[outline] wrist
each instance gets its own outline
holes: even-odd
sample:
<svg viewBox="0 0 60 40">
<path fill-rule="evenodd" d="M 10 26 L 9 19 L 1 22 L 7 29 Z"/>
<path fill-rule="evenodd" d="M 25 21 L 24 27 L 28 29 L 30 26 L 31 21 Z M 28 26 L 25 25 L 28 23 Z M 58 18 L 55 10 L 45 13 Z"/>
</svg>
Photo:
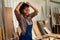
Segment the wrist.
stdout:
<svg viewBox="0 0 60 40">
<path fill-rule="evenodd" d="M 31 7 L 33 6 L 31 4 L 27 4 Z"/>
</svg>

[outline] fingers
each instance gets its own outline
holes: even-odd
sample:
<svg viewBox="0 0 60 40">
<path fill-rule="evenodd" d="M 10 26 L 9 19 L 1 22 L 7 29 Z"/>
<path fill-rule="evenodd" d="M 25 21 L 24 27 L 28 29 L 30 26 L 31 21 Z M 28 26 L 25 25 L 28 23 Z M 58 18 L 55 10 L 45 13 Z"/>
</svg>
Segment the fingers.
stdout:
<svg viewBox="0 0 60 40">
<path fill-rule="evenodd" d="M 28 4 L 29 4 L 29 2 L 25 2 Z"/>
<path fill-rule="evenodd" d="M 30 6 L 32 5 L 28 2 L 19 2 L 21 3 L 25 3 L 29 5 Z"/>
<path fill-rule="evenodd" d="M 25 3 L 29 5 L 31 3 L 27 2 Z"/>
</svg>

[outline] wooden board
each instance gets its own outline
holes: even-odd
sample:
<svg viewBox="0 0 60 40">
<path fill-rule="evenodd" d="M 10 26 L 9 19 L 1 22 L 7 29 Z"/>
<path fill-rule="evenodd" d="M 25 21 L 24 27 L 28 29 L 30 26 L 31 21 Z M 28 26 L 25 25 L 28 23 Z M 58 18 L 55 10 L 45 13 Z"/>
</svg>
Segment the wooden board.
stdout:
<svg viewBox="0 0 60 40">
<path fill-rule="evenodd" d="M 32 30 L 32 39 L 34 40 L 36 37 L 36 35 L 33 29 Z"/>
<path fill-rule="evenodd" d="M 56 21 L 54 15 L 53 8 L 51 6 L 51 12 L 52 24 L 55 25 L 56 23 Z"/>
<path fill-rule="evenodd" d="M 59 34 L 60 34 L 60 25 L 58 24 L 56 24 L 54 29 L 54 33 Z"/>
<path fill-rule="evenodd" d="M 40 33 L 39 29 L 37 25 L 37 21 L 33 21 L 33 29 L 36 36 L 41 36 L 41 31 Z"/>
<path fill-rule="evenodd" d="M 3 33 L 1 35 L 3 36 L 1 37 L 0 36 L 0 40 L 1 40 L 2 37 L 3 40 L 5 40 L 4 28 L 3 22 L 2 13 L 2 8 L 0 8 L 0 25 L 1 29 L 0 27 L 0 33 Z M 2 29 L 2 32 L 1 31 Z"/>
<path fill-rule="evenodd" d="M 52 31 L 52 29 L 48 20 L 45 21 L 45 25 L 50 31 L 51 33 Z"/>
<path fill-rule="evenodd" d="M 60 24 L 60 13 L 56 13 L 55 16 L 56 14 L 56 23 L 59 24 Z"/>
<path fill-rule="evenodd" d="M 6 39 L 9 38 L 11 38 L 13 36 L 14 30 L 13 21 L 12 12 L 12 8 L 5 7 L 4 10 L 4 21 L 6 33 Z"/>
<path fill-rule="evenodd" d="M 1 10 L 0 11 L 0 40 L 2 40 L 2 21 Z"/>
<path fill-rule="evenodd" d="M 43 21 L 37 21 L 37 24 L 39 29 L 41 33 L 41 35 L 45 35 L 46 33 L 43 28 L 46 26 L 43 24 Z"/>
<path fill-rule="evenodd" d="M 2 40 L 2 28 L 0 26 L 0 40 Z"/>
<path fill-rule="evenodd" d="M 17 29 L 18 34 L 20 37 L 21 33 L 21 30 L 20 25 Z"/>
</svg>

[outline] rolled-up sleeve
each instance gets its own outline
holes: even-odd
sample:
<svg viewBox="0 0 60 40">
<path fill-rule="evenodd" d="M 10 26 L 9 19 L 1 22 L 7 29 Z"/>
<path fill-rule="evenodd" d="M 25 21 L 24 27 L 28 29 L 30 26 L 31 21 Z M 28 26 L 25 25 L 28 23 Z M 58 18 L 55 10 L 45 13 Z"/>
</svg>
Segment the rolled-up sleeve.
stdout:
<svg viewBox="0 0 60 40">
<path fill-rule="evenodd" d="M 14 12 L 16 17 L 18 21 L 21 19 L 20 13 L 17 13 L 15 10 Z"/>
<path fill-rule="evenodd" d="M 32 12 L 32 13 L 28 15 L 32 18 L 36 16 L 38 14 L 34 12 Z"/>
</svg>

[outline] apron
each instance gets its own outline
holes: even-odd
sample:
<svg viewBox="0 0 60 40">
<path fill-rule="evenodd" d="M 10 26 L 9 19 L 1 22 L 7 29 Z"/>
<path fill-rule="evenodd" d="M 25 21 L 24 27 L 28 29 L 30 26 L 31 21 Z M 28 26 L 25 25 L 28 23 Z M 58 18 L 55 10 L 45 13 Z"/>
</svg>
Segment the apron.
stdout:
<svg viewBox="0 0 60 40">
<path fill-rule="evenodd" d="M 26 27 L 26 31 L 25 35 L 23 35 L 21 34 L 19 38 L 19 40 L 32 40 L 32 24 L 30 25 L 28 25 L 27 20 L 26 22 L 26 18 L 25 21 L 27 26 Z"/>
</svg>

